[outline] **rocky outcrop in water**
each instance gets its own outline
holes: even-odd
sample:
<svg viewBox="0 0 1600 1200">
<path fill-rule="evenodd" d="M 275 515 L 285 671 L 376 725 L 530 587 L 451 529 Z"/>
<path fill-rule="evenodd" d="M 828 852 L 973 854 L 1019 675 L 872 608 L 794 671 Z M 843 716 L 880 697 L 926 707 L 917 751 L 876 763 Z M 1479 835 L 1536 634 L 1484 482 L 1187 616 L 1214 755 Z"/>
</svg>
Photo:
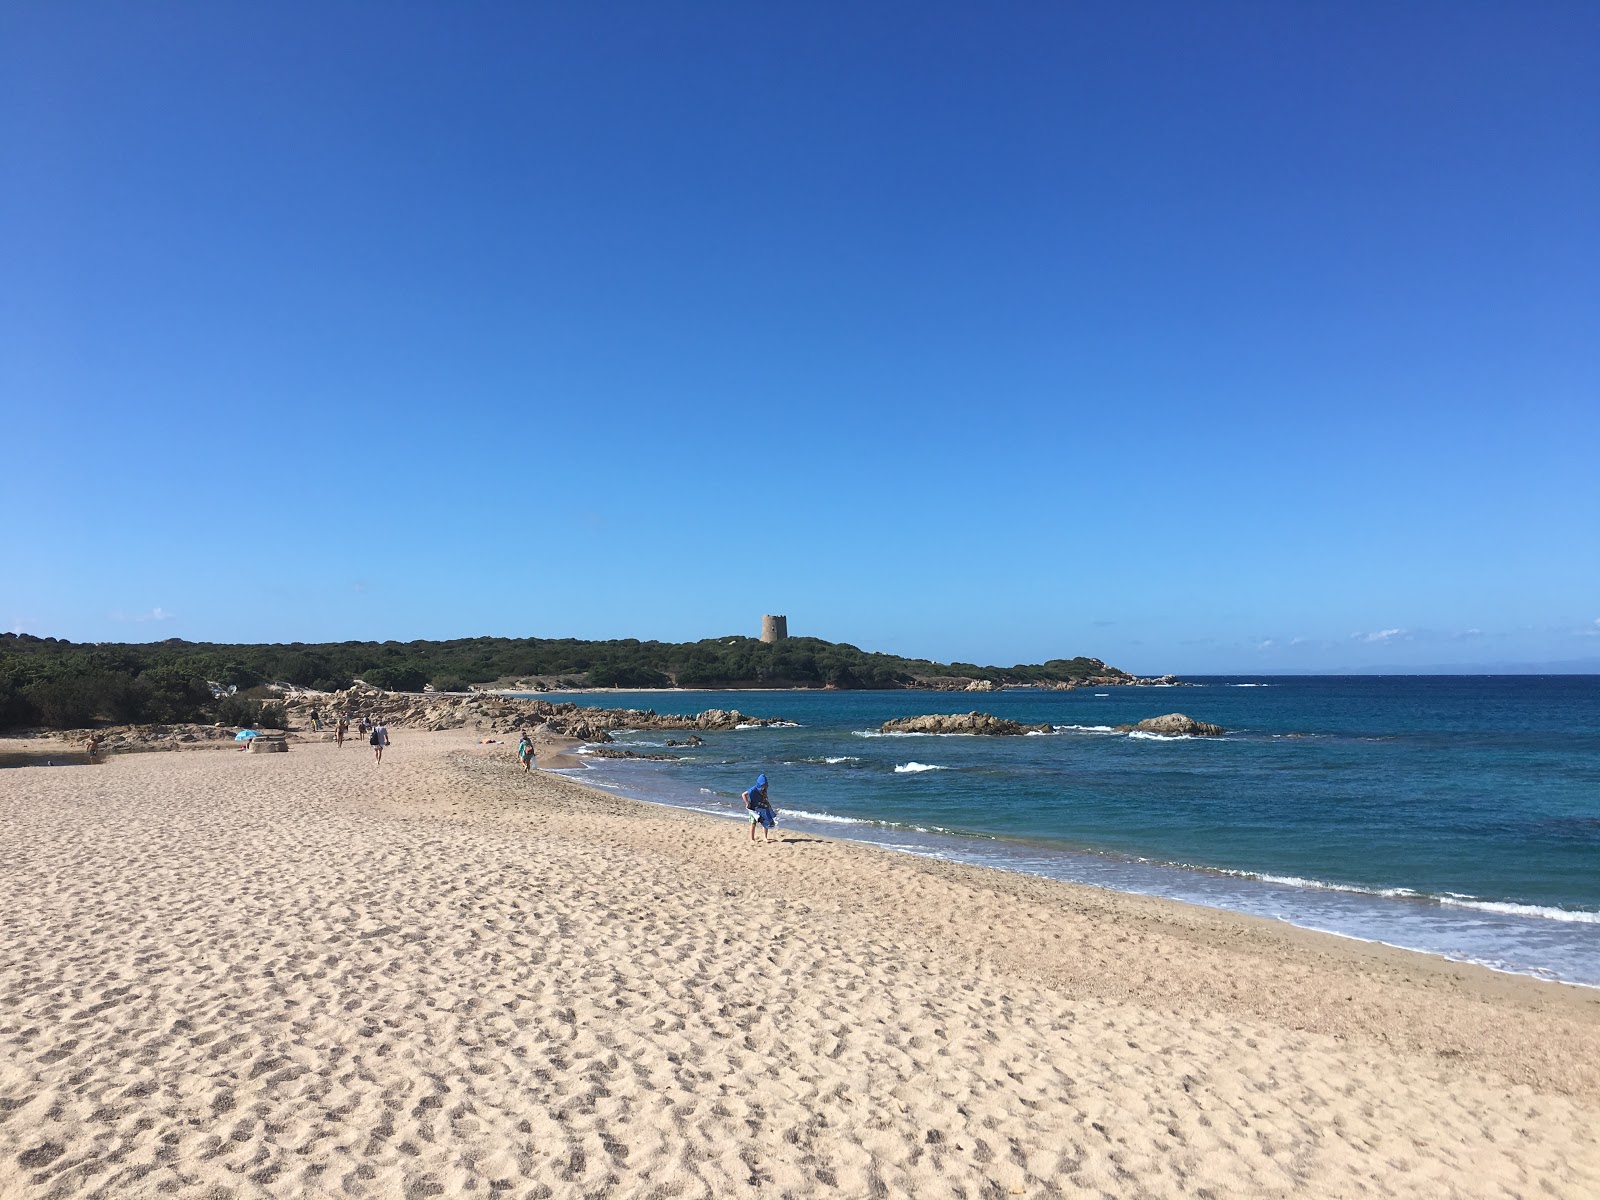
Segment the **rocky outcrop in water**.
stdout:
<svg viewBox="0 0 1600 1200">
<path fill-rule="evenodd" d="M 1116 727 L 1118 732 L 1145 732 L 1173 736 L 1220 736 L 1227 732 L 1223 726 L 1198 721 L 1180 713 L 1174 713 L 1143 720 L 1133 725 L 1121 725 Z"/>
<path fill-rule="evenodd" d="M 653 710 L 583 708 L 575 704 L 480 693 L 398 693 L 357 687 L 330 694 L 308 694 L 288 699 L 290 710 L 305 713 L 318 708 L 325 722 L 343 715 L 353 723 L 362 715 L 380 718 L 389 726 L 431 730 L 469 728 L 508 733 L 525 729 L 538 730 L 550 737 L 571 738 L 587 742 L 608 742 L 610 732 L 620 729 L 637 729 L 703 732 L 788 723 L 779 718 L 752 717 L 735 710 L 713 709 L 689 716 L 657 713 Z"/>
<path fill-rule="evenodd" d="M 1008 736 L 1021 735 L 1031 732 L 1052 732 L 1050 724 L 1030 725 L 996 717 L 991 714 L 974 711 L 966 714 L 935 714 L 894 719 L 884 722 L 880 728 L 881 733 L 969 734 L 991 736 Z"/>
</svg>

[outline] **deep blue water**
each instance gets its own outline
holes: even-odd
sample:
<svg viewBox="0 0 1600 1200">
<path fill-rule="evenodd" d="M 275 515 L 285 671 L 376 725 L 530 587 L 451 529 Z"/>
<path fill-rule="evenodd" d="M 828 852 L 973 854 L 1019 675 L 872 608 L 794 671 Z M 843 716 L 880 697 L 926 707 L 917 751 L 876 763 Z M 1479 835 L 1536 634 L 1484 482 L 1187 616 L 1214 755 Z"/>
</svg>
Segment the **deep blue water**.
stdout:
<svg viewBox="0 0 1600 1200">
<path fill-rule="evenodd" d="M 763 770 L 786 825 L 868 840 L 908 850 L 1199 902 L 1553 978 L 1600 985 L 1600 676 L 1470 677 L 1203 678 L 1193 687 L 949 694 L 912 692 L 687 692 L 574 696 L 579 703 L 690 713 L 714 707 L 794 720 L 798 727 L 716 733 L 672 763 L 597 761 L 586 778 L 643 798 L 737 815 L 739 793 Z M 876 736 L 877 726 L 894 716 L 975 709 L 1029 723 L 1050 723 L 1056 734 L 1023 737 Z M 1230 730 L 1219 740 L 1116 735 L 1109 727 L 1175 710 Z M 620 743 L 656 753 L 666 734 L 620 735 Z"/>
</svg>

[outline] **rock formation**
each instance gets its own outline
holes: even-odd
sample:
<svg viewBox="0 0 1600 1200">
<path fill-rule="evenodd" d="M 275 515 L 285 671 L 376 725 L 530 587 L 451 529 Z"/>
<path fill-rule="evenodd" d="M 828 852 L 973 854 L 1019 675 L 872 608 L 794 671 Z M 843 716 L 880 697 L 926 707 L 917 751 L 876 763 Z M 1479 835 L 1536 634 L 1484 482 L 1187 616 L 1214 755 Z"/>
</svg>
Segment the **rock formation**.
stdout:
<svg viewBox="0 0 1600 1200">
<path fill-rule="evenodd" d="M 884 722 L 879 732 L 892 733 L 966 734 L 1000 736 L 1022 735 L 1031 732 L 1052 732 L 1053 728 L 1050 724 L 1027 725 L 980 712 L 975 711 L 965 714 L 935 714 L 895 719 Z"/>
<path fill-rule="evenodd" d="M 342 715 L 354 722 L 362 715 L 378 717 L 391 726 L 435 730 L 470 728 L 507 733 L 528 729 L 553 737 L 571 738 L 587 742 L 608 742 L 610 732 L 621 728 L 702 732 L 787 723 L 778 718 L 751 717 L 736 710 L 709 710 L 690 716 L 659 714 L 652 710 L 583 708 L 571 702 L 555 704 L 542 699 L 516 698 L 483 693 L 391 693 L 372 688 L 357 687 L 327 695 L 309 695 L 288 700 L 291 710 L 321 709 L 325 719 Z"/>
<path fill-rule="evenodd" d="M 1163 716 L 1142 720 L 1135 725 L 1120 725 L 1116 727 L 1118 732 L 1146 732 L 1174 736 L 1220 736 L 1226 732 L 1224 727 L 1195 720 L 1181 713 L 1171 713 Z"/>
</svg>

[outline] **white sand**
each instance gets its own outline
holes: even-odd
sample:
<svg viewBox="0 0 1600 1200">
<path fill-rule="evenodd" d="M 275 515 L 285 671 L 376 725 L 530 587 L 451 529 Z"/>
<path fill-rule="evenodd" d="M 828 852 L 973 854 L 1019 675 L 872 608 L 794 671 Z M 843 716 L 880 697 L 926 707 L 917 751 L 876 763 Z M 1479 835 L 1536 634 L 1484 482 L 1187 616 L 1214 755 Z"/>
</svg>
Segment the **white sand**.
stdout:
<svg viewBox="0 0 1600 1200">
<path fill-rule="evenodd" d="M 742 825 L 618 800 L 549 776 L 523 776 L 508 746 L 479 747 L 471 735 L 399 732 L 381 769 L 363 746 L 307 744 L 283 756 L 210 751 L 120 756 L 106 766 L 0 771 L 0 1196 L 1214 1196 L 1600 1196 L 1600 993 L 1525 980 L 1189 907 L 935 863 L 809 836 L 752 849 Z"/>
</svg>

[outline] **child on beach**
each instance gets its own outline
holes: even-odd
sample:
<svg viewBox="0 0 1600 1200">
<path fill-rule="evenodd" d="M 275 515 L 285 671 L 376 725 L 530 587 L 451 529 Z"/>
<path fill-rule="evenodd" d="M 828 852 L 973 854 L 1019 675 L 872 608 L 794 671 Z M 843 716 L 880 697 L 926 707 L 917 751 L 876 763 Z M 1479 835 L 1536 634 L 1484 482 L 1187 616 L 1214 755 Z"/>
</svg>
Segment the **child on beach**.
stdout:
<svg viewBox="0 0 1600 1200">
<path fill-rule="evenodd" d="M 535 760 L 535 748 L 530 736 L 525 731 L 521 736 L 517 749 L 517 756 L 524 766 L 525 772 L 530 772 Z"/>
<path fill-rule="evenodd" d="M 375 761 L 381 764 L 384 748 L 390 743 L 386 728 L 380 720 L 373 724 L 368 740 L 374 751 Z"/>
<path fill-rule="evenodd" d="M 768 781 L 765 774 L 761 774 L 752 788 L 742 793 L 742 798 L 750 815 L 750 840 L 754 842 L 757 823 L 763 828 L 764 842 L 771 842 L 770 833 L 776 822 L 776 813 L 768 798 Z"/>
</svg>

